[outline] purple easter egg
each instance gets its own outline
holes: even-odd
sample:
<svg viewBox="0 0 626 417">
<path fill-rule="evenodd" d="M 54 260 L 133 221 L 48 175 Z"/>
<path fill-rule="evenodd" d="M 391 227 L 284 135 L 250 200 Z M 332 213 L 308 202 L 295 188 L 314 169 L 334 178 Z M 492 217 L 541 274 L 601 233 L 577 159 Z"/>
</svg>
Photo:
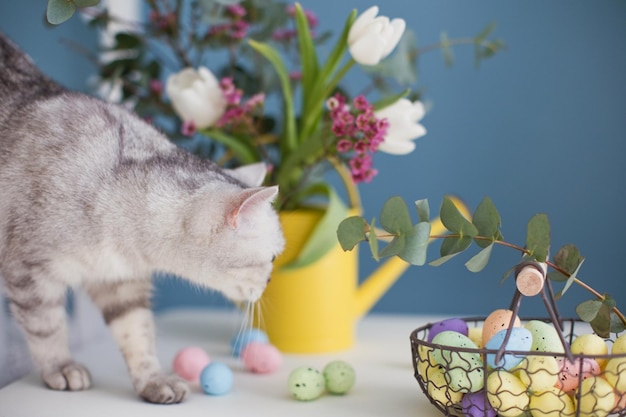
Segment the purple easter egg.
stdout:
<svg viewBox="0 0 626 417">
<path fill-rule="evenodd" d="M 497 414 L 487 399 L 484 390 L 471 393 L 468 393 L 464 395 L 460 404 L 464 415 L 471 417 L 496 417 Z"/>
<path fill-rule="evenodd" d="M 434 323 L 431 327 L 428 336 L 427 341 L 432 342 L 433 338 L 438 334 L 444 331 L 454 331 L 462 334 L 466 336 L 468 335 L 468 328 L 467 324 L 464 320 L 457 318 L 451 318 L 453 319 L 448 319 Z"/>
</svg>

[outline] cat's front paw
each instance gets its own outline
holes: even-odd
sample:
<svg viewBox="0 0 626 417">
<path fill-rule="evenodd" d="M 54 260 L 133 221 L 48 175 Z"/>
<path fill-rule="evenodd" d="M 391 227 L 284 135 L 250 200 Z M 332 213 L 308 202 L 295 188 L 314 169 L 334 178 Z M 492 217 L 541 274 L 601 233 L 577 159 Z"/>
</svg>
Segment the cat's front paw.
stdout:
<svg viewBox="0 0 626 417">
<path fill-rule="evenodd" d="M 148 402 L 160 404 L 171 404 L 183 402 L 189 392 L 189 387 L 187 383 L 177 376 L 173 375 L 169 376 L 157 375 L 151 378 L 139 392 L 139 396 Z"/>
<path fill-rule="evenodd" d="M 43 371 L 42 376 L 45 383 L 49 388 L 56 390 L 66 390 L 75 391 L 88 389 L 91 385 L 91 377 L 87 368 L 80 364 L 73 362 L 66 363 L 54 368 Z"/>
</svg>

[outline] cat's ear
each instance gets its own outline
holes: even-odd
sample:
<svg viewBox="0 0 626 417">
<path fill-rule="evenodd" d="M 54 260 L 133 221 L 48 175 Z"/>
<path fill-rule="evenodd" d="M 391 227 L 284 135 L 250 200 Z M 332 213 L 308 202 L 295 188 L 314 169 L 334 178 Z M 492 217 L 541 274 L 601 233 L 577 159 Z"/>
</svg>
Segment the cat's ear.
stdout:
<svg viewBox="0 0 626 417">
<path fill-rule="evenodd" d="M 278 194 L 278 186 L 272 186 L 268 187 L 259 187 L 246 189 L 241 191 L 234 200 L 233 203 L 226 216 L 227 223 L 233 227 L 236 227 L 243 221 L 254 215 L 255 211 L 262 205 L 268 204 L 272 204 Z"/>
<path fill-rule="evenodd" d="M 261 162 L 257 163 L 245 165 L 235 169 L 227 170 L 230 175 L 244 184 L 250 187 L 259 187 L 263 182 L 267 173 L 267 168 L 265 163 Z"/>
</svg>

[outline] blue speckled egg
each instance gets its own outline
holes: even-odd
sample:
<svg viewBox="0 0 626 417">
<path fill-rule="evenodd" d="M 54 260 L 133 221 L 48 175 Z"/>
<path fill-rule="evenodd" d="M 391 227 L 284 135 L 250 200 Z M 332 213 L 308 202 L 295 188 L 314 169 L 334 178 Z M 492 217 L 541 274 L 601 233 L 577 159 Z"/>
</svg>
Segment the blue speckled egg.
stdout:
<svg viewBox="0 0 626 417">
<path fill-rule="evenodd" d="M 204 368 L 200 375 L 200 386 L 205 393 L 211 395 L 222 395 L 228 392 L 232 388 L 233 382 L 233 374 L 230 368 L 222 362 L 213 362 Z"/>
<path fill-rule="evenodd" d="M 532 345 L 532 334 L 528 329 L 521 327 L 515 327 L 511 329 L 511 333 L 505 349 L 508 351 L 521 351 L 525 352 L 529 351 Z M 509 370 L 518 365 L 526 355 L 508 353 L 504 354 L 500 362 L 496 363 L 496 353 L 486 355 L 487 364 L 492 368 L 499 368 Z M 508 329 L 503 329 L 494 335 L 487 343 L 485 348 L 489 350 L 497 350 L 502 346 Z"/>
</svg>

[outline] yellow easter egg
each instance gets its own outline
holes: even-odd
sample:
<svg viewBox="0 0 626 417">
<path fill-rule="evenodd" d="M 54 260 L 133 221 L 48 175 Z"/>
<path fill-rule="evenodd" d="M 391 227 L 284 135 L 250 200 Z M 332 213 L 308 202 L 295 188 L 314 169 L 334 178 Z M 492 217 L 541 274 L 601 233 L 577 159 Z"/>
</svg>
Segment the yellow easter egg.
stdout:
<svg viewBox="0 0 626 417">
<path fill-rule="evenodd" d="M 428 378 L 427 389 L 429 396 L 434 400 L 446 407 L 460 402 L 463 396 L 463 393 L 453 391 L 448 385 L 445 378 L 444 373 L 442 370 L 434 368 L 429 368 L 433 371 L 428 372 L 429 376 Z"/>
<path fill-rule="evenodd" d="M 614 343 L 613 342 L 612 351 L 610 351 L 614 354 L 626 354 L 626 334 L 624 334 L 616 339 Z"/>
<path fill-rule="evenodd" d="M 419 345 L 418 350 L 417 367 L 419 375 L 424 379 L 427 379 L 428 371 L 434 368 L 440 368 L 435 363 L 432 357 L 433 348 L 423 345 Z"/>
<path fill-rule="evenodd" d="M 609 360 L 606 365 L 603 376 L 615 389 L 619 394 L 626 393 L 626 357 L 616 357 Z"/>
<path fill-rule="evenodd" d="M 574 401 L 569 395 L 555 387 L 552 387 L 545 391 L 532 393 L 530 397 L 529 410 L 533 417 L 562 417 L 575 416 L 576 413 L 576 409 Z"/>
<path fill-rule="evenodd" d="M 606 380 L 601 377 L 595 376 L 591 376 L 581 382 L 579 389 L 581 397 L 578 404 L 578 408 L 580 412 L 580 417 L 605 417 L 613 410 L 616 404 L 617 397 L 611 385 Z"/>
<path fill-rule="evenodd" d="M 484 346 L 482 340 L 482 336 L 483 328 L 481 327 L 470 327 L 468 330 L 468 336 L 471 341 L 475 343 L 478 348 L 483 348 Z"/>
<path fill-rule="evenodd" d="M 529 390 L 534 392 L 547 390 L 552 387 L 557 383 L 559 371 L 559 365 L 557 359 L 551 356 L 530 355 L 524 358 L 520 364 L 513 370 L 520 380 Z"/>
<path fill-rule="evenodd" d="M 622 394 L 621 395 L 617 394 L 618 398 L 616 401 L 616 405 L 614 409 L 613 408 L 612 413 L 618 413 L 623 411 L 626 410 L 626 393 Z"/>
<path fill-rule="evenodd" d="M 528 391 L 522 382 L 516 376 L 509 372 L 502 370 L 496 370 L 490 374 L 487 380 L 487 397 L 490 404 L 498 413 L 501 417 L 516 417 L 523 413 L 527 408 L 530 400 Z"/>
<path fill-rule="evenodd" d="M 509 327 L 513 313 L 511 310 L 503 309 L 499 309 L 492 312 L 485 320 L 483 324 L 482 339 L 482 346 L 485 346 L 488 341 L 498 332 Z M 513 327 L 521 327 L 521 322 L 517 315 L 514 320 Z"/>
<path fill-rule="evenodd" d="M 590 334 L 583 334 L 575 338 L 571 345 L 571 351 L 575 354 L 583 354 L 591 356 L 598 355 L 604 355 L 608 354 L 608 347 L 605 341 L 599 335 L 588 333 Z M 606 358 L 594 358 L 602 369 L 606 363 Z"/>
</svg>

